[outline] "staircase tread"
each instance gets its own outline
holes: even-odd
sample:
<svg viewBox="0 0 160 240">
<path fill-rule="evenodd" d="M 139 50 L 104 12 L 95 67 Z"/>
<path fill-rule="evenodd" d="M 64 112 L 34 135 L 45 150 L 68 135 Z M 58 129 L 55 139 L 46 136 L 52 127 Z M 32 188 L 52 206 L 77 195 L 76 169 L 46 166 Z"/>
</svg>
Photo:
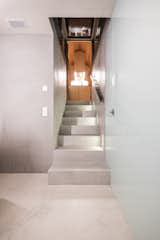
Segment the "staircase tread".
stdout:
<svg viewBox="0 0 160 240">
<path fill-rule="evenodd" d="M 72 160 L 68 159 L 58 160 L 54 161 L 52 167 L 53 169 L 64 170 L 70 171 L 75 170 L 80 171 L 84 170 L 85 171 L 106 171 L 107 167 L 105 161 L 101 160 L 97 161 L 99 160 L 92 159 L 83 161 L 77 161 L 73 159 Z"/>
<path fill-rule="evenodd" d="M 97 134 L 91 134 L 93 133 L 89 134 L 84 135 L 86 134 L 71 134 L 69 133 L 64 135 L 63 134 L 59 135 L 59 136 L 63 137 L 61 136 L 66 137 L 70 136 L 74 136 L 78 137 L 76 136 L 83 137 L 91 137 L 89 136 L 95 137 L 99 137 L 99 134 L 95 135 Z"/>
<path fill-rule="evenodd" d="M 67 133 L 63 134 L 62 133 L 58 136 L 62 136 L 60 137 L 65 136 L 63 137 L 68 136 L 76 136 L 83 137 L 81 136 L 86 137 L 91 136 L 94 137 L 92 136 L 98 137 L 99 135 L 98 133 L 97 135 L 94 133 L 87 134 L 89 133 L 86 134 L 82 133 L 84 134 L 76 133 L 72 134 L 74 133 L 70 134 L 72 133 L 65 134 Z"/>
<path fill-rule="evenodd" d="M 82 109 L 84 110 L 78 109 L 74 110 L 76 109 L 72 110 L 65 109 L 65 112 L 72 112 L 70 113 L 79 112 L 97 112 L 94 110 L 88 110 Z"/>
<path fill-rule="evenodd" d="M 68 137 L 69 136 L 76 137 L 80 136 L 78 137 L 94 137 L 95 136 L 96 137 L 100 137 L 100 135 L 95 135 L 97 134 L 93 135 L 84 135 L 86 134 L 82 135 L 70 135 L 60 134 L 57 136 L 62 137 L 66 137 L 64 136 Z"/>
<path fill-rule="evenodd" d="M 100 135 L 92 134 L 93 135 L 89 134 L 85 134 L 87 135 L 83 134 L 82 135 L 80 134 L 76 134 L 70 135 L 72 134 L 68 135 L 70 134 L 66 135 L 68 134 L 59 134 L 58 136 L 59 140 L 64 139 L 73 140 L 78 141 L 78 143 L 75 144 L 78 146 L 82 146 L 80 145 L 84 146 L 83 145 L 81 142 L 82 140 L 86 141 L 84 140 L 89 140 L 89 139 L 91 140 L 100 141 Z M 80 141 L 80 144 L 79 142 Z"/>
<path fill-rule="evenodd" d="M 94 110 L 65 110 L 64 114 L 62 115 L 65 117 L 95 117 L 96 115 L 96 111 Z"/>
<path fill-rule="evenodd" d="M 68 124 L 64 125 L 63 122 L 60 127 L 65 127 L 66 128 L 67 127 L 72 128 L 70 127 L 77 128 L 82 128 L 80 127 L 85 128 L 99 128 L 99 126 L 97 125 L 66 125 Z"/>
<path fill-rule="evenodd" d="M 67 146 L 60 146 L 54 150 L 56 151 L 59 150 L 57 151 L 62 150 L 74 150 L 72 151 L 76 150 L 79 150 L 84 151 L 82 150 L 89 151 L 103 151 L 103 148 L 99 146 L 83 146 L 79 145 L 81 146 L 75 145 L 71 145 Z"/>
<path fill-rule="evenodd" d="M 81 104 L 80 105 L 76 105 L 72 104 L 74 105 L 70 104 L 66 104 L 66 107 L 80 107 L 78 106 L 82 107 L 85 106 L 85 107 L 90 106 L 95 106 L 91 104 L 86 105 L 85 103 L 85 105 Z"/>
<path fill-rule="evenodd" d="M 67 103 L 67 105 L 94 105 L 88 101 L 72 101 L 68 100 Z"/>
<path fill-rule="evenodd" d="M 54 171 L 60 171 L 58 172 L 63 171 L 61 172 L 65 171 L 69 171 L 67 172 L 72 171 L 81 171 L 85 172 L 83 171 L 88 172 L 110 172 L 110 169 L 103 167 L 99 168 L 101 167 L 97 168 L 98 167 L 92 168 L 91 167 L 87 168 L 86 167 L 84 168 L 80 167 L 82 168 L 71 167 L 73 168 L 65 167 L 58 167 L 54 166 L 49 169 L 50 173 L 52 171 L 56 172 Z"/>
<path fill-rule="evenodd" d="M 84 117 L 69 116 L 67 117 L 63 116 L 62 120 L 62 124 L 65 125 L 70 125 L 81 126 L 79 125 L 87 126 L 85 125 L 96 126 L 97 124 L 97 118 L 95 117 L 86 117 L 82 116 Z"/>
<path fill-rule="evenodd" d="M 73 116 L 68 116 L 70 117 L 63 116 L 63 118 L 70 119 L 68 118 L 74 119 L 72 118 L 77 119 L 87 119 L 85 118 L 89 119 L 93 119 L 94 118 L 95 119 L 97 117 L 93 116 L 95 117 L 87 117 L 83 116 L 79 117 Z"/>
</svg>

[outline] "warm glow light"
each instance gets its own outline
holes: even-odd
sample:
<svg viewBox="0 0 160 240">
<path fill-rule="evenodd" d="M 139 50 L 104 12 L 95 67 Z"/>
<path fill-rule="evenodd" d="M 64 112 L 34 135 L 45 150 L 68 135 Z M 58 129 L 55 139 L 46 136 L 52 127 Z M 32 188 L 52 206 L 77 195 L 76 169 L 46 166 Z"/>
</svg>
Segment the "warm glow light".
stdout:
<svg viewBox="0 0 160 240">
<path fill-rule="evenodd" d="M 88 86 L 88 82 L 89 81 L 85 80 L 85 72 L 74 72 L 74 77 L 75 79 L 71 81 L 71 86 Z"/>
<path fill-rule="evenodd" d="M 72 80 L 71 82 L 71 86 L 81 86 L 81 81 L 76 80 Z"/>
</svg>

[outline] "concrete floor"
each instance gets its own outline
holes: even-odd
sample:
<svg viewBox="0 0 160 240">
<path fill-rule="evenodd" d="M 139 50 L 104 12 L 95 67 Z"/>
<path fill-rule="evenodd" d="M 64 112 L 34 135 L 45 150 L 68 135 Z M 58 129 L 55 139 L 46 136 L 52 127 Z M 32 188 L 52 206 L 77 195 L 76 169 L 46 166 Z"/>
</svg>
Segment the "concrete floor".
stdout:
<svg viewBox="0 0 160 240">
<path fill-rule="evenodd" d="M 47 181 L 47 174 L 0 174 L 0 240 L 99 240 L 130 240 L 132 239 L 129 228 L 125 221 L 122 213 L 117 201 L 112 194 L 110 187 L 100 186 L 48 186 Z"/>
</svg>

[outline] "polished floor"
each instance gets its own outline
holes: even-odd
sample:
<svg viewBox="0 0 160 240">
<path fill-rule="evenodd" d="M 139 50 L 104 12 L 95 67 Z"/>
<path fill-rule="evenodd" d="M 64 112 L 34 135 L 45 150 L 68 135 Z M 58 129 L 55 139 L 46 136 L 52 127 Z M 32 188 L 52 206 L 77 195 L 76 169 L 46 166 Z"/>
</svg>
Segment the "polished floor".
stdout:
<svg viewBox="0 0 160 240">
<path fill-rule="evenodd" d="M 47 174 L 0 174 L 0 240 L 81 240 L 130 240 L 132 239 L 129 227 L 126 223 L 118 203 L 111 191 L 110 187 L 102 186 L 47 186 Z"/>
</svg>

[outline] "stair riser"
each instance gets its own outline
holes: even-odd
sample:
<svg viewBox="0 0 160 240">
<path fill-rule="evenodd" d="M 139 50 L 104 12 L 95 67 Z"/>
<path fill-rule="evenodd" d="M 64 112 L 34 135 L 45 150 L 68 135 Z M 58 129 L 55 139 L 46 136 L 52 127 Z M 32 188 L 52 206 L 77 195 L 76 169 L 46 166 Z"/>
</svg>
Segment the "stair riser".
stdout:
<svg viewBox="0 0 160 240">
<path fill-rule="evenodd" d="M 66 105 L 65 110 L 70 111 L 90 111 L 95 110 L 92 108 L 95 108 L 91 105 Z"/>
<path fill-rule="evenodd" d="M 58 149 L 54 151 L 54 160 L 55 166 L 64 166 L 69 167 L 74 165 L 78 167 L 85 167 L 88 165 L 90 165 L 91 167 L 92 164 L 97 167 L 103 167 L 105 166 L 104 155 L 104 151 L 97 151 L 79 150 L 62 150 L 64 149 L 58 150 Z"/>
<path fill-rule="evenodd" d="M 48 181 L 49 184 L 52 185 L 109 185 L 110 183 L 110 175 L 109 171 L 83 171 L 79 170 L 75 171 L 61 171 L 63 170 L 59 171 L 49 172 Z"/>
<path fill-rule="evenodd" d="M 67 105 L 89 105 L 90 103 L 91 102 L 81 101 L 67 101 Z"/>
<path fill-rule="evenodd" d="M 96 126 L 61 126 L 60 131 L 60 135 L 99 135 L 99 128 Z"/>
<path fill-rule="evenodd" d="M 67 118 L 63 118 L 62 123 L 64 125 L 85 125 L 83 126 L 87 125 L 92 126 L 96 125 L 96 118 L 92 117 L 94 118 L 73 118 L 65 117 Z"/>
<path fill-rule="evenodd" d="M 71 146 L 75 145 L 80 146 L 100 146 L 100 137 L 98 136 L 59 136 L 58 139 L 58 145 L 61 146 L 67 146 L 71 145 Z"/>
<path fill-rule="evenodd" d="M 104 161 L 99 161 L 99 162 L 96 160 L 88 160 L 80 162 L 72 160 L 69 159 L 69 161 L 68 159 L 66 163 L 65 160 L 61 160 L 56 162 L 54 165 L 54 167 L 59 169 L 60 168 L 64 169 L 64 168 L 68 169 L 70 165 L 71 166 L 71 170 L 72 168 L 74 172 L 74 169 L 97 169 L 97 167 L 100 169 L 106 168 L 106 164 L 105 166 Z"/>
<path fill-rule="evenodd" d="M 95 117 L 96 116 L 96 112 L 94 111 L 65 111 L 64 116 L 65 117 Z"/>
</svg>

